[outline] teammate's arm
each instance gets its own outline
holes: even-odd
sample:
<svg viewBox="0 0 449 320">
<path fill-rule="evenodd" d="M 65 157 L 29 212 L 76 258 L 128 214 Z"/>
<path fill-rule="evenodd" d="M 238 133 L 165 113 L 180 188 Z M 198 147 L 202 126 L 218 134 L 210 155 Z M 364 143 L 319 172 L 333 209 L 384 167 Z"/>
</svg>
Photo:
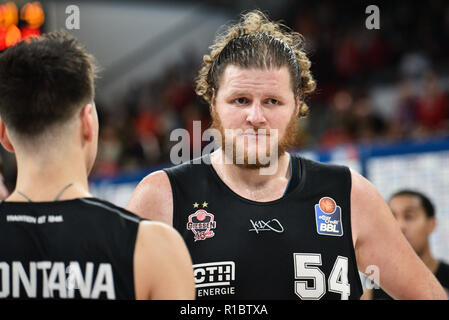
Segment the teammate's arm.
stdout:
<svg viewBox="0 0 449 320">
<path fill-rule="evenodd" d="M 171 300 L 189 300 L 195 298 L 195 292 L 192 262 L 186 246 L 182 238 L 176 230 L 162 223 L 156 222 L 142 221 L 139 226 L 134 255 L 134 275 L 136 299 Z"/>
<path fill-rule="evenodd" d="M 435 277 L 416 254 L 402 233 L 398 224 L 385 201 L 374 186 L 358 173 L 352 171 L 351 210 L 351 222 L 358 269 L 363 272 L 371 265 L 378 266 L 381 288 L 394 299 L 447 299 L 443 289 Z"/>
<path fill-rule="evenodd" d="M 172 226 L 173 212 L 173 202 L 171 186 L 168 176 L 164 171 L 156 171 L 145 177 L 138 185 L 134 191 L 126 207 L 126 209 L 146 219 L 154 221 L 160 221 Z"/>
</svg>

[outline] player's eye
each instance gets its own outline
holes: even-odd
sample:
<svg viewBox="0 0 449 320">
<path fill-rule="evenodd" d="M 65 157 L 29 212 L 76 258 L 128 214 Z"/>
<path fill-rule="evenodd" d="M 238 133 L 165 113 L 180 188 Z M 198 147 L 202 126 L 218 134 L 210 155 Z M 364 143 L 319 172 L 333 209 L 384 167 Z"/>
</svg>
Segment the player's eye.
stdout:
<svg viewBox="0 0 449 320">
<path fill-rule="evenodd" d="M 270 98 L 270 99 L 267 100 L 267 104 L 274 105 L 278 105 L 279 103 L 279 101 L 275 99 Z"/>
<path fill-rule="evenodd" d="M 234 103 L 241 105 L 243 105 L 248 104 L 249 100 L 247 98 L 242 97 L 234 99 Z"/>
</svg>

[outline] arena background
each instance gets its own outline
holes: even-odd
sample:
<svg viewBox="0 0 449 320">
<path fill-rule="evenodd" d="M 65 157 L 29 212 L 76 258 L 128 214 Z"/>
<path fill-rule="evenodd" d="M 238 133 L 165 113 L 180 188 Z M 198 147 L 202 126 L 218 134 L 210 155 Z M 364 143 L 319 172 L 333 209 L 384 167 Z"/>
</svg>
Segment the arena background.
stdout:
<svg viewBox="0 0 449 320">
<path fill-rule="evenodd" d="M 304 35 L 312 65 L 312 72 L 317 82 L 317 90 L 308 100 L 310 115 L 300 121 L 300 134 L 295 151 L 318 161 L 346 164 L 361 173 L 374 183 L 386 199 L 399 188 L 411 188 L 426 192 L 435 203 L 437 212 L 437 229 L 431 237 L 432 251 L 438 259 L 449 260 L 449 2 L 445 1 L 287 1 L 191 1 L 16 1 L 17 29 L 11 23 L 12 1 L 0 1 L 0 50 L 4 48 L 6 39 L 11 42 L 11 34 L 19 40 L 30 34 L 65 29 L 77 37 L 97 59 L 102 71 L 97 82 L 96 102 L 100 117 L 100 136 L 98 158 L 91 177 L 91 188 L 94 195 L 124 207 L 138 182 L 150 172 L 170 165 L 170 149 L 175 143 L 168 138 L 175 128 L 185 128 L 191 132 L 193 120 L 201 121 L 203 131 L 209 124 L 208 106 L 195 97 L 193 89 L 194 79 L 202 58 L 220 26 L 238 19 L 239 13 L 257 8 Z M 16 171 L 14 156 L 1 149 L 6 184 L 11 191 L 14 187 Z M 368 29 L 366 23 L 371 13 L 365 11 L 372 3 L 379 8 L 379 29 Z M 79 12 L 79 25 L 72 23 L 77 8 Z"/>
</svg>

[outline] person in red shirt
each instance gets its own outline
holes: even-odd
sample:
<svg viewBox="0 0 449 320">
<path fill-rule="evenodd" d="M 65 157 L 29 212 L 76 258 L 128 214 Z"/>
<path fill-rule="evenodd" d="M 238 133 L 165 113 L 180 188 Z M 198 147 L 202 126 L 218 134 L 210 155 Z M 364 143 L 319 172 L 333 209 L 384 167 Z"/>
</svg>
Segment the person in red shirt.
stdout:
<svg viewBox="0 0 449 320">
<path fill-rule="evenodd" d="M 437 76 L 433 73 L 431 73 L 426 76 L 425 90 L 422 96 L 418 99 L 416 113 L 417 127 L 425 132 L 437 132 L 442 130 L 446 126 L 449 114 L 449 103 L 447 95 L 440 87 Z"/>
</svg>

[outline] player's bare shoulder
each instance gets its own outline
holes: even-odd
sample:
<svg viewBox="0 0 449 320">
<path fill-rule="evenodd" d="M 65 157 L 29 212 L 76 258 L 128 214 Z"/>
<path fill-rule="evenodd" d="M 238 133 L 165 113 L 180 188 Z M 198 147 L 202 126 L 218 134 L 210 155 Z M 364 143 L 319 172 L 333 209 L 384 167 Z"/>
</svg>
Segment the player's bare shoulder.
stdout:
<svg viewBox="0 0 449 320">
<path fill-rule="evenodd" d="M 141 221 L 139 225 L 139 229 L 135 247 L 134 262 L 135 290 L 137 299 L 194 299 L 195 295 L 191 259 L 186 246 L 181 236 L 176 230 L 164 223 L 153 221 Z M 154 261 L 159 261 L 155 265 Z"/>
<path fill-rule="evenodd" d="M 156 221 L 160 221 L 166 223 L 171 226 L 172 225 L 173 209 L 173 201 L 171 184 L 167 175 L 163 170 L 159 170 L 147 175 L 138 185 L 134 191 L 126 207 L 126 209 L 144 218 Z"/>
<path fill-rule="evenodd" d="M 351 221 L 354 244 L 358 238 L 359 239 L 360 234 L 366 232 L 366 226 L 372 225 L 369 221 L 373 222 L 381 218 L 382 215 L 388 215 L 389 211 L 388 207 L 383 198 L 373 184 L 359 173 L 351 169 L 351 197 L 350 195 L 351 203 Z"/>
<path fill-rule="evenodd" d="M 361 211 L 365 212 L 370 209 L 375 210 L 376 208 L 372 208 L 366 206 L 368 205 L 381 205 L 389 211 L 388 206 L 380 193 L 376 187 L 367 179 L 363 176 L 357 172 L 351 169 L 351 182 L 352 186 L 351 191 L 351 207 L 359 209 L 364 207 L 366 209 Z"/>
<path fill-rule="evenodd" d="M 136 243 L 136 248 L 146 249 L 142 251 L 148 252 L 148 251 L 153 245 L 157 244 L 156 248 L 151 249 L 152 250 L 156 249 L 160 251 L 161 246 L 165 246 L 174 248 L 180 245 L 183 247 L 183 240 L 179 233 L 173 228 L 164 223 L 156 221 L 144 221 L 139 222 L 139 229 L 137 238 Z"/>
</svg>

